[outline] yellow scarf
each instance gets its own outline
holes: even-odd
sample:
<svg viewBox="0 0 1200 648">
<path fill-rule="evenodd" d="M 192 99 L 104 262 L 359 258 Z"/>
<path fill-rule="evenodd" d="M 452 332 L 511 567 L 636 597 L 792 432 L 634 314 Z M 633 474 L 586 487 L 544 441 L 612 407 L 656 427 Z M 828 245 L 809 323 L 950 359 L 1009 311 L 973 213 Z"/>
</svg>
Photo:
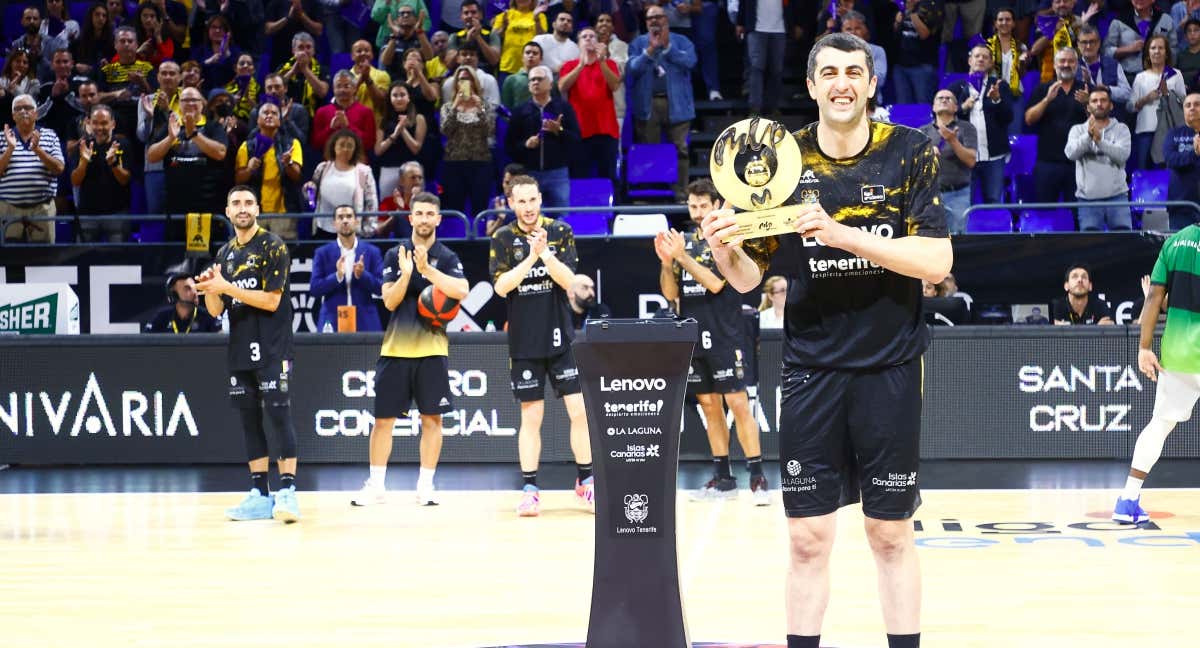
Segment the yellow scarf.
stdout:
<svg viewBox="0 0 1200 648">
<path fill-rule="evenodd" d="M 1072 16 L 1068 18 L 1060 18 L 1052 41 L 1052 45 L 1049 51 L 1043 54 L 1041 64 L 1041 80 L 1044 83 L 1055 79 L 1054 54 L 1064 47 L 1077 48 L 1076 41 L 1076 17 Z"/>
<path fill-rule="evenodd" d="M 1011 39 L 1012 64 L 1010 68 L 1010 75 L 1008 82 L 1014 97 L 1018 97 L 1022 94 L 1021 79 L 1020 43 L 1015 39 Z M 1003 78 L 1003 54 L 1000 40 L 998 35 L 994 35 L 986 41 L 986 45 L 991 53 L 993 60 L 993 68 L 997 77 Z"/>
</svg>

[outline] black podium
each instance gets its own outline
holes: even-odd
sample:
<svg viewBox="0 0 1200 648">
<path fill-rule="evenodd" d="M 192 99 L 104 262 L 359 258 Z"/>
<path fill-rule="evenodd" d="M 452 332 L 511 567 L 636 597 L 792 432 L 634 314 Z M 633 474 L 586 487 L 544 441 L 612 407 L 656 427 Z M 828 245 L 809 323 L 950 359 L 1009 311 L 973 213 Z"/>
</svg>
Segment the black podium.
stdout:
<svg viewBox="0 0 1200 648">
<path fill-rule="evenodd" d="M 690 360 L 699 329 L 694 320 L 591 320 L 572 346 L 580 376 L 590 435 L 596 486 L 595 559 L 587 648 L 687 648 L 691 646 L 684 617 L 677 562 L 676 495 L 680 426 Z"/>
</svg>

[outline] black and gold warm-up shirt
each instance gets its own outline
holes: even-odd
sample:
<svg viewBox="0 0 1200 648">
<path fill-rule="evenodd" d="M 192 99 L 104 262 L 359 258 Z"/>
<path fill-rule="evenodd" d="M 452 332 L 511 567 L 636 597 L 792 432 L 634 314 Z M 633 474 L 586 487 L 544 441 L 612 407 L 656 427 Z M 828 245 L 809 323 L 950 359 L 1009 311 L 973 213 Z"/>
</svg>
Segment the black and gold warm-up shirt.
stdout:
<svg viewBox="0 0 1200 648">
<path fill-rule="evenodd" d="M 544 263 L 539 259 L 520 284 L 507 295 L 508 313 L 508 341 L 510 358 L 527 359 L 555 357 L 567 351 L 574 332 L 567 292 L 554 281 Z M 531 252 L 527 237 L 529 233 L 521 228 L 518 220 L 496 230 L 491 239 L 489 270 L 494 282 L 503 274 L 522 262 Z M 577 268 L 577 255 L 573 232 L 569 224 L 542 216 L 538 225 L 546 231 L 548 248 L 563 263 L 573 271 Z"/>
<path fill-rule="evenodd" d="M 448 356 L 448 337 L 444 327 L 434 328 L 418 315 L 418 302 L 420 294 L 431 282 L 417 272 L 415 266 L 404 296 L 391 315 L 387 325 L 381 350 L 381 356 L 408 358 L 418 358 L 434 356 Z M 463 266 L 458 256 L 441 242 L 435 241 L 428 251 L 428 264 L 449 277 L 464 278 Z M 399 248 L 404 247 L 412 254 L 414 246 L 409 238 L 385 253 L 382 281 L 384 287 L 400 279 L 399 261 Z"/>
<path fill-rule="evenodd" d="M 789 279 L 785 314 L 785 365 L 852 369 L 893 366 L 921 356 L 928 344 L 928 332 L 923 320 L 920 281 L 882 268 L 873 262 L 796 233 L 747 241 L 743 248 L 765 273 L 769 266 Z M 945 214 L 938 195 L 938 158 L 936 150 L 922 133 L 911 128 L 871 121 L 869 140 L 863 151 L 849 158 L 836 160 L 826 156 L 818 147 L 815 122 L 794 133 L 803 157 L 803 172 L 789 203 L 818 202 L 834 220 L 890 239 L 908 236 L 947 237 Z"/>
<path fill-rule="evenodd" d="M 712 293 L 677 262 L 672 265 L 676 281 L 679 288 L 680 316 L 697 319 L 700 331 L 700 339 L 692 355 L 699 356 L 707 355 L 712 348 L 725 349 L 739 345 L 742 335 L 741 296 L 727 285 L 718 292 Z M 697 263 L 716 274 L 718 278 L 724 279 L 717 266 L 710 249 L 699 228 L 694 228 L 685 234 L 684 251 Z"/>
<path fill-rule="evenodd" d="M 271 292 L 282 291 L 282 296 L 278 308 L 271 312 L 248 305 L 227 295 L 221 296 L 228 314 L 229 328 L 228 362 L 230 370 L 245 370 L 258 369 L 280 361 L 293 359 L 292 310 L 289 287 L 290 253 L 280 237 L 260 227 L 245 245 L 239 244 L 236 237 L 221 247 L 215 261 L 221 264 L 222 275 L 231 283 L 244 289 Z"/>
</svg>

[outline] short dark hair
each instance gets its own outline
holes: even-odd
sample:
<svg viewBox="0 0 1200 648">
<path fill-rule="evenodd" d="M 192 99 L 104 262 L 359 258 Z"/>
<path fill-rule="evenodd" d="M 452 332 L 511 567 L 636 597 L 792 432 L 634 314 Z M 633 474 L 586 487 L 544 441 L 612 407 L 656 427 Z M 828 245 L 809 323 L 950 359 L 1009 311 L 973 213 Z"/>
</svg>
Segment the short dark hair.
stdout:
<svg viewBox="0 0 1200 648">
<path fill-rule="evenodd" d="M 1102 92 L 1106 94 L 1111 103 L 1112 99 L 1111 89 L 1107 85 L 1099 84 L 1091 87 L 1091 88 L 1088 92 L 1089 98 L 1091 94 L 1097 92 Z"/>
<path fill-rule="evenodd" d="M 719 193 L 712 181 L 706 178 L 702 178 L 694 181 L 687 185 L 686 190 L 686 195 L 707 196 L 714 204 L 721 199 Z"/>
<path fill-rule="evenodd" d="M 1009 17 L 1015 19 L 1015 11 L 1012 7 L 1008 6 L 1003 6 L 995 9 L 994 15 L 997 16 L 1001 13 L 1007 12 L 1011 16 Z"/>
<path fill-rule="evenodd" d="M 467 6 L 473 5 L 480 8 L 480 3 L 476 0 L 463 0 L 460 4 L 460 10 Z"/>
<path fill-rule="evenodd" d="M 250 192 L 254 197 L 257 203 L 260 199 L 258 193 L 255 189 L 248 185 L 240 184 L 232 187 L 227 193 L 227 202 L 232 195 L 237 192 Z"/>
<path fill-rule="evenodd" d="M 410 206 L 419 202 L 433 205 L 440 210 L 441 204 L 439 197 L 431 192 L 425 191 L 421 191 L 412 196 L 409 202 Z"/>
<path fill-rule="evenodd" d="M 813 45 L 808 58 L 806 75 L 808 79 L 815 80 L 816 60 L 818 53 L 825 48 L 831 48 L 845 52 L 861 51 L 865 56 L 868 74 L 874 77 L 874 61 L 870 46 L 867 42 L 854 35 L 842 32 L 836 32 L 821 38 Z"/>
<path fill-rule="evenodd" d="M 1183 22 L 1182 26 L 1185 32 L 1189 26 L 1196 25 L 1194 26 L 1200 27 L 1200 20 L 1195 19 L 1193 18 L 1189 18 Z"/>
<path fill-rule="evenodd" d="M 544 55 L 544 51 L 541 45 L 535 41 L 531 40 L 522 46 L 522 53 L 526 47 L 532 46 L 536 48 L 540 54 Z"/>
<path fill-rule="evenodd" d="M 335 216 L 339 210 L 345 209 L 349 209 L 353 215 L 357 218 L 358 216 L 357 212 L 353 206 L 349 204 L 340 204 L 335 206 L 332 212 Z"/>
<path fill-rule="evenodd" d="M 512 178 L 510 182 L 510 189 L 520 185 L 532 185 L 540 191 L 540 186 L 537 180 L 531 176 L 522 174 L 523 175 L 517 175 Z"/>
<path fill-rule="evenodd" d="M 518 163 L 509 163 L 504 167 L 503 172 L 512 176 L 527 175 L 527 168 L 522 164 Z"/>
<path fill-rule="evenodd" d="M 1085 263 L 1076 262 L 1068 266 L 1064 274 L 1064 282 L 1068 281 L 1073 270 L 1078 269 L 1084 270 L 1088 275 L 1089 281 L 1091 278 L 1091 271 L 1090 266 Z"/>
</svg>

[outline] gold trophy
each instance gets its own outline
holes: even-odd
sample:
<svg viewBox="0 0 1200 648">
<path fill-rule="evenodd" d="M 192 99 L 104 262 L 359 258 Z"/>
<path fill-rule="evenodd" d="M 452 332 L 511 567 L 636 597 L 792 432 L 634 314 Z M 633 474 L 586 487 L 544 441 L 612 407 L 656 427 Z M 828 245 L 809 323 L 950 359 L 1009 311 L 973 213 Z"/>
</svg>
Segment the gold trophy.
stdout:
<svg viewBox="0 0 1200 648">
<path fill-rule="evenodd" d="M 783 124 L 755 117 L 737 122 L 724 130 L 713 145 L 710 156 L 710 174 L 714 184 L 725 201 L 744 211 L 736 214 L 738 230 L 735 236 L 750 239 L 794 232 L 797 215 L 802 205 L 783 205 L 793 194 L 802 174 L 802 156 L 795 139 Z"/>
</svg>

